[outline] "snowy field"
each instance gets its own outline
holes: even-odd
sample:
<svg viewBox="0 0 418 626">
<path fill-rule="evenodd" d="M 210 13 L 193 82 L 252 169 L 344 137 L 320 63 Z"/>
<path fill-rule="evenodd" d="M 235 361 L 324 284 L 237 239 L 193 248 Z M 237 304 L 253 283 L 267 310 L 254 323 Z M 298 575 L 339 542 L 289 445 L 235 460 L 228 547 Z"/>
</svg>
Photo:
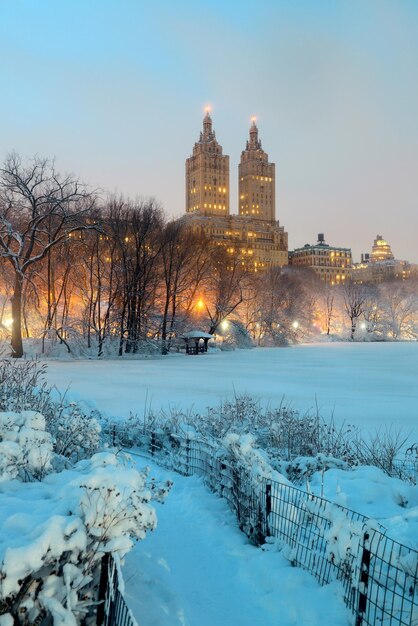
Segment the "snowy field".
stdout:
<svg viewBox="0 0 418 626">
<path fill-rule="evenodd" d="M 186 478 L 153 465 L 151 474 L 161 480 L 172 479 L 175 484 L 164 505 L 157 506 L 158 526 L 155 532 L 137 544 L 127 556 L 124 571 L 127 602 L 141 626 L 286 626 L 348 626 L 352 619 L 341 598 L 342 589 L 336 584 L 321 588 L 312 576 L 303 570 L 295 568 L 277 551 L 266 552 L 251 545 L 245 535 L 239 531 L 235 517 L 228 508 L 226 501 L 209 492 L 197 477 Z M 137 458 L 139 467 L 144 465 Z"/>
<path fill-rule="evenodd" d="M 123 418 L 132 412 L 142 415 L 145 409 L 174 408 L 204 410 L 207 406 L 217 404 L 221 398 L 232 397 L 234 392 L 254 394 L 265 403 L 278 404 L 282 400 L 301 411 L 314 410 L 316 401 L 322 415 L 329 418 L 333 412 L 337 421 L 346 421 L 371 430 L 393 424 L 411 435 L 411 440 L 418 439 L 418 342 L 410 343 L 339 343 L 302 345 L 290 348 L 272 349 L 237 350 L 233 352 L 214 352 L 206 355 L 188 356 L 182 354 L 136 360 L 114 360 L 100 361 L 86 360 L 48 361 L 48 381 L 63 390 L 70 386 L 70 398 L 84 401 L 92 408 L 98 408 L 109 416 Z"/>
</svg>

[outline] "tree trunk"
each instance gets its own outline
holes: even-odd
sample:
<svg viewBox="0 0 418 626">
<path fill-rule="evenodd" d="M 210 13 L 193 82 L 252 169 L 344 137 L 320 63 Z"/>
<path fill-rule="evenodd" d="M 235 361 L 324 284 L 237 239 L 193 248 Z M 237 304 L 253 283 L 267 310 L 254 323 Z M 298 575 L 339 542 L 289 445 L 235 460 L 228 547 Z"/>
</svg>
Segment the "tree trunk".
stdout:
<svg viewBox="0 0 418 626">
<path fill-rule="evenodd" d="M 162 342 L 161 347 L 161 354 L 165 356 L 168 352 L 167 343 L 167 332 L 168 314 L 170 299 L 169 294 L 167 288 L 167 295 L 166 295 L 162 322 L 161 333 Z"/>
<path fill-rule="evenodd" d="M 12 351 L 11 356 L 14 358 L 21 358 L 23 355 L 22 330 L 22 301 L 23 279 L 22 275 L 16 274 L 15 277 L 14 293 L 11 299 L 12 317 L 13 321 L 12 326 L 12 332 L 11 345 Z"/>
</svg>

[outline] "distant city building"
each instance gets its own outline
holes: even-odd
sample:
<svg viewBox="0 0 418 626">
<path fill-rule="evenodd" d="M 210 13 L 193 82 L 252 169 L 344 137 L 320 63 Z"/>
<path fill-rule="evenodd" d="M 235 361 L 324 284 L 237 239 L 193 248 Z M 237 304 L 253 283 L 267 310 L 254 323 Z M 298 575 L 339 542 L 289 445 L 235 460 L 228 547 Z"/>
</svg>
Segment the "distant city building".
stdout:
<svg viewBox="0 0 418 626">
<path fill-rule="evenodd" d="M 404 280 L 418 275 L 418 266 L 402 260 L 391 259 L 389 260 L 372 262 L 368 261 L 354 264 L 352 270 L 352 276 L 354 281 L 359 283 L 366 282 L 372 282 L 376 283 L 388 280 L 400 279 Z"/>
<path fill-rule="evenodd" d="M 298 248 L 289 253 L 289 262 L 292 266 L 310 268 L 325 282 L 332 285 L 342 284 L 351 277 L 352 255 L 350 248 L 342 248 L 331 246 L 325 242 L 324 234 L 320 233 L 316 244 L 306 244 L 303 248 Z"/>
<path fill-rule="evenodd" d="M 186 213 L 191 227 L 195 230 L 201 230 L 213 245 L 222 246 L 251 271 L 265 270 L 270 267 L 288 265 L 288 237 L 284 229 L 275 218 L 275 164 L 269 162 L 267 153 L 262 149 L 258 136 L 258 129 L 253 118 L 249 137 L 239 165 L 239 194 L 238 215 L 230 215 L 229 192 L 229 157 L 224 155 L 212 129 L 212 121 L 207 109 L 203 122 L 203 131 L 194 146 L 192 156 L 186 160 Z"/>
<path fill-rule="evenodd" d="M 361 262 L 353 265 L 352 271 L 353 279 L 357 282 L 382 282 L 386 280 L 401 279 L 407 279 L 412 276 L 416 276 L 418 272 L 418 266 L 405 261 L 395 259 L 389 244 L 381 235 L 377 235 L 373 244 L 371 253 L 365 253 L 361 255 Z"/>
<path fill-rule="evenodd" d="M 377 235 L 374 241 L 370 258 L 370 262 L 374 263 L 376 262 L 392 260 L 395 258 L 391 250 L 391 248 L 387 241 L 384 240 L 381 235 Z"/>
</svg>

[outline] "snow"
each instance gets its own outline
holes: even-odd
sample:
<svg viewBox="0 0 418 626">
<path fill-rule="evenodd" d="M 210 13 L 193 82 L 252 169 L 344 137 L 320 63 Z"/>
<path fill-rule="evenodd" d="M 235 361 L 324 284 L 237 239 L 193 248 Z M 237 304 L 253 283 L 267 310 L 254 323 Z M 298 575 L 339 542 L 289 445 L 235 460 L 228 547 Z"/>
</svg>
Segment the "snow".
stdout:
<svg viewBox="0 0 418 626">
<path fill-rule="evenodd" d="M 83 599 L 78 596 L 79 592 L 88 599 L 88 590 L 83 588 L 91 581 L 95 566 L 100 567 L 100 557 L 106 552 L 114 552 L 122 556 L 130 550 L 135 540 L 143 539 L 147 531 L 155 528 L 157 522 L 154 508 L 149 503 L 155 497 L 161 500 L 160 493 L 147 486 L 147 470 L 138 471 L 124 462 L 123 456 L 108 452 L 95 454 L 90 460 L 81 461 L 71 469 L 46 476 L 43 481 L 26 483 L 15 480 L 0 481 L 0 603 L 17 593 L 26 577 L 32 577 L 32 583 L 19 602 L 32 602 L 29 618 L 32 623 L 37 618 L 41 605 L 51 611 L 56 626 L 76 626 L 75 615 L 84 614 Z M 35 587 L 40 587 L 39 595 L 35 598 Z"/>
<path fill-rule="evenodd" d="M 214 339 L 214 335 L 204 332 L 206 331 L 192 330 L 182 335 L 181 338 L 186 339 L 190 339 L 194 338 L 198 339 L 200 338 L 204 339 L 205 338 L 210 339 Z"/>
<path fill-rule="evenodd" d="M 386 475 L 380 468 L 361 466 L 350 471 L 346 471 L 339 469 L 330 469 L 323 474 L 319 472 L 315 473 L 310 480 L 310 490 L 317 495 L 321 495 L 322 487 L 324 497 L 343 506 L 376 520 L 387 530 L 387 535 L 396 540 L 417 550 L 418 546 L 418 486 L 409 484 L 398 479 Z"/>
<path fill-rule="evenodd" d="M 333 412 L 337 422 L 344 421 L 372 430 L 392 423 L 411 435 L 412 441 L 418 439 L 418 342 L 392 343 L 346 343 L 300 345 L 290 348 L 239 350 L 231 352 L 214 352 L 197 356 L 180 354 L 137 360 L 106 360 L 48 361 L 47 379 L 63 391 L 70 385 L 69 397 L 75 400 L 83 399 L 92 408 L 97 408 L 111 417 L 126 418 L 131 411 L 140 415 L 150 408 L 154 410 L 175 408 L 203 410 L 236 393 L 256 394 L 264 403 L 279 404 L 282 400 L 303 412 L 316 409 L 316 402 L 322 415 L 329 418 Z"/>
<path fill-rule="evenodd" d="M 334 417 L 370 429 L 394 423 L 418 439 L 418 343 L 339 343 L 301 346 L 285 349 L 261 349 L 210 353 L 203 356 L 176 355 L 138 360 L 78 361 L 48 361 L 47 379 L 63 391 L 70 385 L 69 397 L 119 419 L 151 409 L 193 409 L 201 411 L 227 397 L 246 392 L 258 396 L 263 403 L 279 404 L 282 400 L 303 412 L 315 408 L 316 399 L 322 415 Z M 224 500 L 210 493 L 197 477 L 187 478 L 153 467 L 158 479 L 172 479 L 176 483 L 165 506 L 158 508 L 158 530 L 128 553 L 124 570 L 128 602 L 141 626 L 274 625 L 350 624 L 351 618 L 341 599 L 338 584 L 320 588 L 310 574 L 291 567 L 283 555 L 273 549 L 264 551 L 249 544 Z M 66 549 L 74 550 L 74 557 L 101 533 L 95 518 L 120 511 L 120 491 L 132 493 L 132 509 L 138 509 L 135 494 L 138 478 L 118 469 L 111 454 L 98 455 L 77 465 L 77 469 L 46 477 L 43 483 L 18 484 L 12 459 L 34 440 L 42 443 L 38 435 L 44 424 L 42 416 L 33 412 L 7 413 L 0 420 L 4 456 L 12 470 L 0 484 L 0 557 L 9 575 L 2 592 L 12 592 L 26 573 L 40 567 L 46 552 L 58 556 Z M 385 476 L 379 469 L 362 467 L 349 472 L 336 468 L 310 477 L 311 490 L 345 506 L 370 516 L 388 528 L 388 535 L 415 547 L 418 534 L 418 488 Z M 228 435 L 222 443 L 226 451 L 234 449 L 242 460 L 253 464 L 252 480 L 269 472 L 263 453 L 253 450 L 251 436 Z M 49 576 L 41 601 L 67 624 L 71 624 L 60 595 L 55 606 L 57 581 Z M 138 520 L 135 536 L 143 539 L 146 530 L 155 527 L 156 519 L 146 491 L 140 502 L 143 520 Z M 126 552 L 132 544 L 129 523 L 123 537 L 109 537 L 107 548 Z M 343 556 L 348 537 L 343 524 L 338 531 Z M 42 458 L 30 459 L 31 464 L 41 464 Z M 341 520 L 334 519 L 333 533 Z M 9 626 L 6 615 L 0 625 Z"/>
<path fill-rule="evenodd" d="M 52 437 L 45 429 L 45 419 L 41 414 L 34 411 L 22 411 L 21 413 L 9 412 L 0 412 L 0 481 L 16 478 L 21 472 L 29 476 L 41 477 L 51 466 L 51 461 L 53 454 Z"/>
<path fill-rule="evenodd" d="M 161 480 L 174 480 L 173 489 L 164 505 L 158 507 L 158 529 L 144 541 L 137 545 L 125 558 L 124 575 L 127 602 L 141 626 L 253 626 L 259 624 L 265 626 L 317 626 L 325 624 L 336 626 L 346 626 L 353 621 L 341 598 L 341 588 L 336 584 L 321 588 L 312 576 L 294 567 L 278 551 L 264 551 L 251 545 L 244 534 L 238 529 L 236 520 L 224 500 L 209 492 L 198 477 L 186 478 L 153 465 L 151 473 Z"/>
</svg>

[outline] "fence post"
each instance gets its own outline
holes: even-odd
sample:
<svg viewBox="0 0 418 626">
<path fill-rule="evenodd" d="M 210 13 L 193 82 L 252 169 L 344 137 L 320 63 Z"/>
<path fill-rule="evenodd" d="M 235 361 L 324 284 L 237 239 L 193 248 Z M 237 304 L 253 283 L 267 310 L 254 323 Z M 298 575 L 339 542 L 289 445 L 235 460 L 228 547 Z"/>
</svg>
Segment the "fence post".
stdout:
<svg viewBox="0 0 418 626">
<path fill-rule="evenodd" d="M 189 477 L 192 473 L 190 470 L 190 441 L 188 437 L 187 436 L 186 443 L 186 466 L 187 468 L 186 472 Z"/>
<path fill-rule="evenodd" d="M 115 447 L 116 447 L 116 425 L 114 424 L 112 428 L 112 446 Z"/>
<path fill-rule="evenodd" d="M 237 467 L 233 467 L 232 472 L 232 478 L 233 488 L 232 492 L 234 496 L 234 504 L 236 511 L 237 518 L 241 531 L 243 528 L 241 517 L 240 494 L 240 479 L 239 474 L 236 468 Z"/>
<path fill-rule="evenodd" d="M 268 519 L 272 509 L 272 494 L 271 496 L 272 487 L 271 483 L 267 483 L 266 486 L 266 502 L 265 519 L 266 531 L 265 533 L 266 537 L 270 537 L 270 532 L 269 523 Z"/>
<path fill-rule="evenodd" d="M 220 492 L 219 492 L 221 497 L 224 497 L 225 484 L 224 479 L 224 472 L 226 468 L 226 464 L 225 463 L 221 461 L 220 464 Z M 212 478 L 212 483 L 210 484 L 213 484 L 213 477 L 210 478 Z"/>
<path fill-rule="evenodd" d="M 105 601 L 108 584 L 109 572 L 109 553 L 105 553 L 101 561 L 101 569 L 99 586 L 98 595 L 98 602 L 96 622 L 96 626 L 101 626 L 104 624 L 105 610 Z"/>
<path fill-rule="evenodd" d="M 356 620 L 356 626 L 362 626 L 364 616 L 366 612 L 367 602 L 367 597 L 369 578 L 369 572 L 371 556 L 370 549 L 367 547 L 370 536 L 368 531 L 365 531 L 363 538 L 363 548 L 360 569 L 360 578 L 358 606 Z"/>
</svg>

